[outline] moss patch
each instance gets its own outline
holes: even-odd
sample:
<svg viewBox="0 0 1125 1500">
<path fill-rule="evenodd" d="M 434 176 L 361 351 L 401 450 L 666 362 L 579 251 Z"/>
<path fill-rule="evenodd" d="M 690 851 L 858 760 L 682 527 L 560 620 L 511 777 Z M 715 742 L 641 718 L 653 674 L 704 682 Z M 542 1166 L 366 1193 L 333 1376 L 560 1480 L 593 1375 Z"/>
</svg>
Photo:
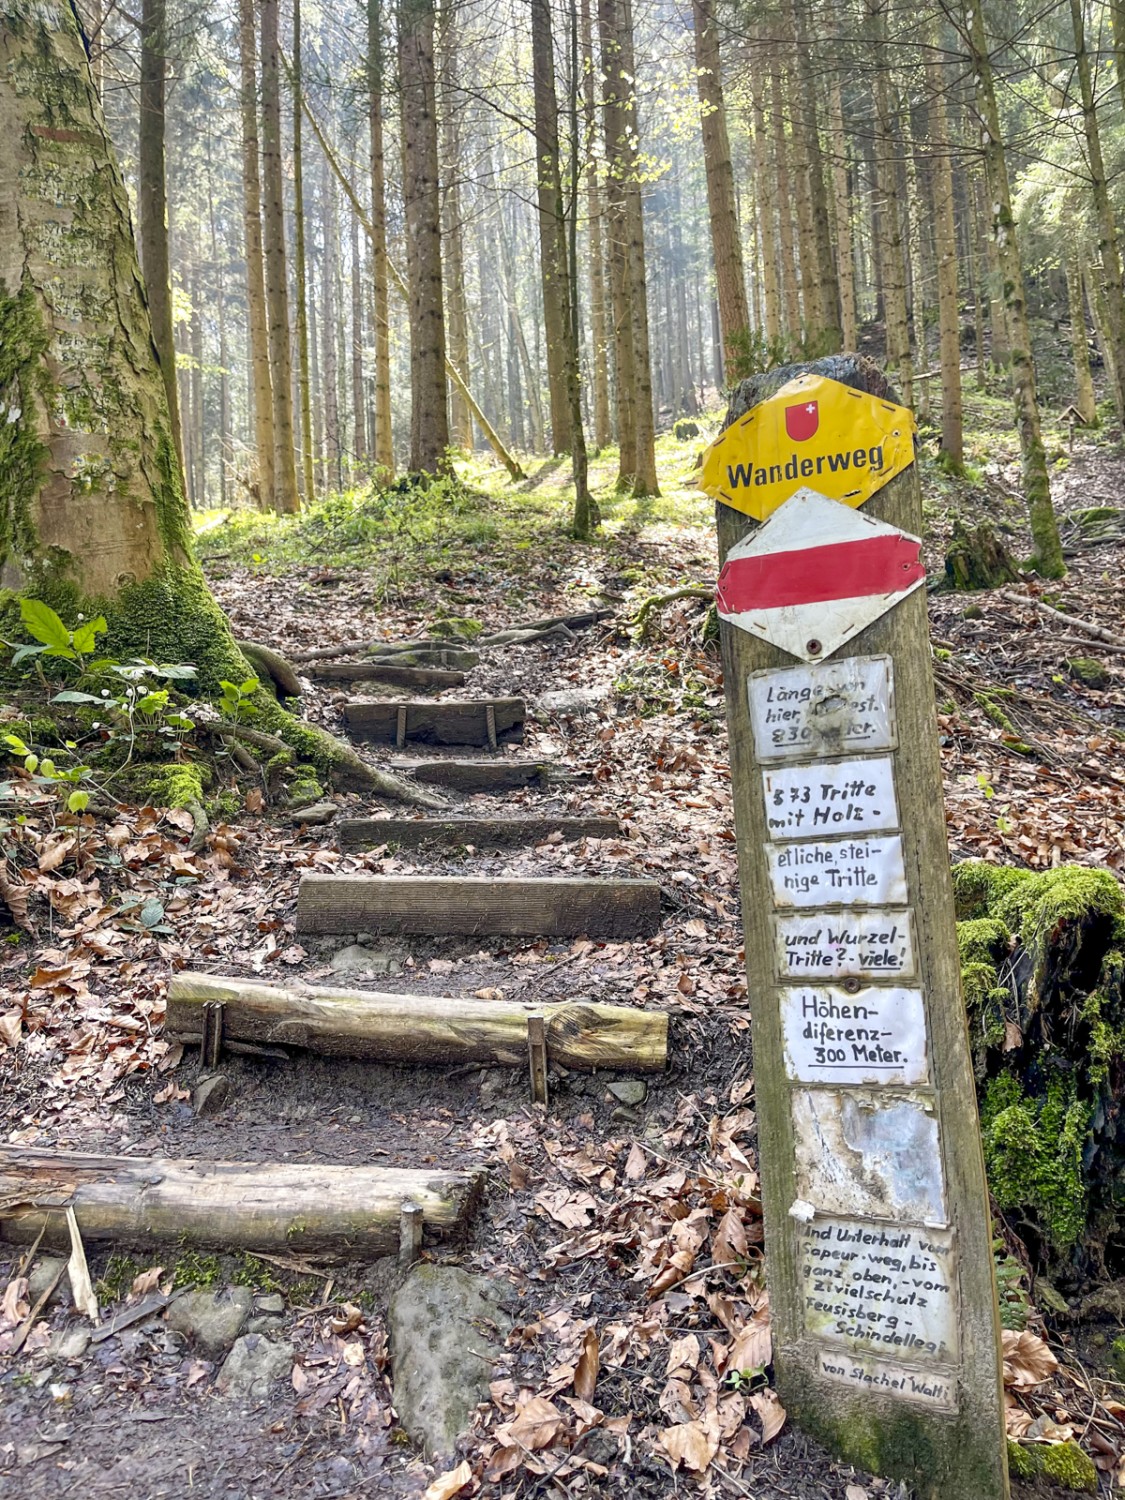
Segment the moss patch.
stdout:
<svg viewBox="0 0 1125 1500">
<path fill-rule="evenodd" d="M 149 783 L 150 798 L 154 806 L 179 809 L 188 808 L 194 803 L 202 804 L 204 795 L 203 772 L 199 765 L 174 763 L 159 767 L 151 777 Z"/>
<path fill-rule="evenodd" d="M 1009 1471 L 1012 1477 L 1027 1482 L 1040 1478 L 1061 1489 L 1081 1493 L 1096 1493 L 1098 1486 L 1097 1471 L 1092 1459 L 1073 1441 L 1060 1444 L 1035 1444 L 1023 1445 L 1009 1438 L 1008 1443 Z"/>
</svg>

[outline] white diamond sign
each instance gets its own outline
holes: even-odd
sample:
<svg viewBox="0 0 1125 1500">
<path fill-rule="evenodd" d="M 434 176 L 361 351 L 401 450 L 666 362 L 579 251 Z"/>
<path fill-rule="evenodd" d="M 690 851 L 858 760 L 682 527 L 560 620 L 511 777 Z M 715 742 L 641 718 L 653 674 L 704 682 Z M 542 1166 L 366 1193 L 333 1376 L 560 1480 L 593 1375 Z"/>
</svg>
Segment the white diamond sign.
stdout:
<svg viewBox="0 0 1125 1500">
<path fill-rule="evenodd" d="M 782 504 L 765 523 L 729 552 L 717 585 L 717 612 L 731 623 L 805 661 L 822 660 L 833 653 L 926 581 L 919 538 L 804 487 Z"/>
</svg>

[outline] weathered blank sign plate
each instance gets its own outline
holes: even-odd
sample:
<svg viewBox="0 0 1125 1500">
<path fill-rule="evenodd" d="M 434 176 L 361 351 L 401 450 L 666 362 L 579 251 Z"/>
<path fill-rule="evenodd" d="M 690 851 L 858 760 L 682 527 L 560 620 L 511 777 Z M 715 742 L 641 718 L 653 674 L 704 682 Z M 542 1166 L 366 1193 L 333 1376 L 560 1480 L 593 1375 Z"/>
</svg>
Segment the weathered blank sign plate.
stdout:
<svg viewBox="0 0 1125 1500">
<path fill-rule="evenodd" d="M 807 662 L 828 657 L 925 582 L 920 539 L 807 488 L 798 490 L 760 528 L 729 551 L 717 587 L 717 612 L 731 623 Z"/>
</svg>

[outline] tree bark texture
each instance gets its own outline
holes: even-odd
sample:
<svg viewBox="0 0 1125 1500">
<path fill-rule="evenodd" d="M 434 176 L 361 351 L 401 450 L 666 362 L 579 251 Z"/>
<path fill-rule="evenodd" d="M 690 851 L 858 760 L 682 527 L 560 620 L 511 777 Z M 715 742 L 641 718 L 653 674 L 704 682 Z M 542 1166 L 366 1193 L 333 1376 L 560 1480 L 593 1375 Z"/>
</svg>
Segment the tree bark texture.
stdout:
<svg viewBox="0 0 1125 1500">
<path fill-rule="evenodd" d="M 280 513 L 294 513 L 301 509 L 297 478 L 292 385 L 293 374 L 290 338 L 280 104 L 278 12 L 279 0 L 260 0 L 262 91 L 263 230 L 275 449 L 275 505 Z"/>
<path fill-rule="evenodd" d="M 889 80 L 882 67 L 875 69 L 872 86 L 875 108 L 875 191 L 881 207 L 880 231 L 876 237 L 876 253 L 882 268 L 881 282 L 884 295 L 887 362 L 894 368 L 902 404 L 913 407 L 913 372 L 907 302 L 907 264 L 895 163 L 896 152 Z M 866 0 L 871 45 L 882 55 L 888 47 L 885 0 Z"/>
<path fill-rule="evenodd" d="M 451 0 L 443 0 L 440 10 L 439 32 L 441 143 L 442 169 L 442 235 L 449 361 L 466 377 L 470 367 L 468 315 L 465 281 L 461 191 L 461 133 L 459 112 L 463 105 L 456 92 L 457 41 Z M 454 385 L 450 392 L 450 424 L 452 441 L 456 447 L 468 451 L 474 444 L 471 412 L 463 394 Z"/>
<path fill-rule="evenodd" d="M 720 41 L 712 0 L 693 0 L 694 42 L 711 241 L 724 352 L 724 369 L 729 372 L 739 368 L 739 355 L 747 352 L 750 322 L 732 162 L 722 78 Z"/>
<path fill-rule="evenodd" d="M 1071 245 L 1066 252 L 1066 272 L 1073 366 L 1075 379 L 1075 407 L 1085 424 L 1094 425 L 1097 421 L 1097 406 L 1090 365 L 1089 346 L 1083 285 L 1083 271 L 1081 253 L 1077 245 Z"/>
<path fill-rule="evenodd" d="M 785 331 L 793 350 L 802 344 L 802 322 L 796 250 L 794 241 L 788 148 L 786 140 L 781 63 L 777 46 L 770 47 L 770 117 L 777 190 L 779 239 L 783 301 L 785 312 Z"/>
<path fill-rule="evenodd" d="M 820 321 L 812 331 L 813 345 L 819 355 L 838 352 L 842 343 L 839 286 L 831 240 L 828 198 L 821 147 L 818 104 L 818 82 L 814 65 L 814 43 L 809 34 L 805 6 L 800 0 L 792 4 L 795 44 L 794 131 L 800 131 L 807 171 L 812 218 L 812 241 L 815 251 L 813 271 L 817 281 L 815 303 Z"/>
<path fill-rule="evenodd" d="M 165 0 L 142 0 L 140 33 L 139 123 L 138 138 L 138 223 L 140 259 L 146 285 L 154 339 L 168 403 L 173 440 L 182 462 L 183 448 L 178 405 L 169 249 L 165 148 L 166 38 L 167 22 Z"/>
<path fill-rule="evenodd" d="M 934 35 L 927 62 L 930 156 L 938 301 L 941 381 L 941 449 L 950 463 L 960 470 L 964 462 L 963 439 L 959 288 L 952 149 L 945 98 L 947 79 L 939 48 L 940 36 Z"/>
<path fill-rule="evenodd" d="M 239 34 L 242 184 L 243 188 L 244 244 L 247 279 L 248 342 L 251 367 L 251 393 L 258 478 L 258 503 L 269 510 L 275 507 L 273 409 L 263 257 L 258 119 L 257 46 L 253 0 L 239 0 Z"/>
<path fill-rule="evenodd" d="M 587 206 L 589 246 L 591 368 L 592 374 L 594 442 L 599 451 L 612 441 L 610 408 L 608 295 L 606 271 L 603 214 L 604 210 L 600 161 L 595 147 L 597 95 L 593 42 L 591 0 L 581 0 L 584 124 L 590 145 L 587 166 Z"/>
<path fill-rule="evenodd" d="M 966 0 L 967 36 L 977 87 L 977 96 L 989 190 L 993 206 L 993 236 L 1002 277 L 1007 329 L 1010 341 L 1010 368 L 1021 449 L 1024 488 L 1038 572 L 1054 579 L 1066 573 L 1051 494 L 1049 473 L 1042 435 L 1018 235 L 1012 208 L 1008 171 L 994 86 L 981 0 Z"/>
<path fill-rule="evenodd" d="M 398 0 L 398 49 L 402 120 L 402 149 L 410 325 L 411 405 L 410 469 L 416 473 L 438 474 L 448 467 L 449 432 L 445 378 L 446 345 L 440 224 L 440 195 L 434 54 L 434 0 Z"/>
<path fill-rule="evenodd" d="M 829 110 L 833 158 L 832 162 L 833 214 L 836 233 L 836 259 L 840 301 L 842 346 L 845 351 L 854 351 L 857 343 L 857 324 L 854 257 L 846 132 L 844 122 L 842 88 L 838 76 L 833 76 L 829 88 Z"/>
<path fill-rule="evenodd" d="M 294 273 L 296 293 L 297 375 L 298 401 L 301 419 L 301 473 L 306 502 L 310 503 L 315 497 L 313 449 L 312 399 L 309 350 L 308 277 L 306 250 L 306 225 L 301 104 L 303 89 L 301 0 L 293 0 L 293 39 L 291 76 L 293 97 Z"/>
<path fill-rule="evenodd" d="M 367 0 L 368 35 L 367 68 L 370 151 L 371 211 L 369 230 L 372 253 L 372 271 L 374 302 L 374 354 L 375 360 L 373 457 L 384 481 L 394 477 L 394 460 L 391 409 L 391 366 L 389 304 L 390 273 L 388 264 L 383 126 L 384 57 L 382 0 Z"/>
</svg>

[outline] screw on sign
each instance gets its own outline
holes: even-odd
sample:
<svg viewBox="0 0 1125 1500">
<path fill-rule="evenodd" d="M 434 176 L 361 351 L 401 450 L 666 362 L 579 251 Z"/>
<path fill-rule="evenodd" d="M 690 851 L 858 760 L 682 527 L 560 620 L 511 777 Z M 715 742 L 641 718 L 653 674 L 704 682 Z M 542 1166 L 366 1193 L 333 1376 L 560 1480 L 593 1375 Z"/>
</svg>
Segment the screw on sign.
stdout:
<svg viewBox="0 0 1125 1500">
<path fill-rule="evenodd" d="M 734 418 L 706 456 L 703 484 L 716 498 L 722 568 L 717 591 L 731 738 L 731 765 L 753 1034 L 767 1256 L 778 1390 L 793 1419 L 850 1462 L 908 1483 L 920 1500 L 1005 1500 L 1008 1490 L 990 1218 L 963 1010 L 942 797 L 921 549 L 921 497 L 913 461 L 913 417 L 894 402 L 879 370 L 857 356 L 840 357 L 747 380 L 732 395 Z"/>
</svg>

